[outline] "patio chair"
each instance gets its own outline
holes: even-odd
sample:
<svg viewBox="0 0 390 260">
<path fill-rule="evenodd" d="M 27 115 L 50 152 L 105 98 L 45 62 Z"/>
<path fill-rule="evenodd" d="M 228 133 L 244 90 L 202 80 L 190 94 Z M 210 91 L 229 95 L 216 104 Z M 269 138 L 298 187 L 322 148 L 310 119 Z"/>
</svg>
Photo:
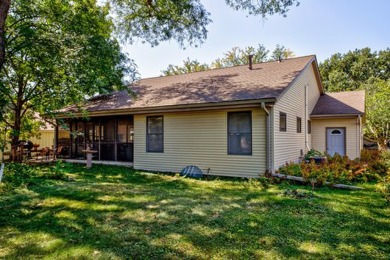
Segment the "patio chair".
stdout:
<svg viewBox="0 0 390 260">
<path fill-rule="evenodd" d="M 50 148 L 48 147 L 44 147 L 40 152 L 41 157 L 42 155 L 41 159 L 42 161 L 44 157 L 47 161 L 49 159 L 50 153 Z"/>
<path fill-rule="evenodd" d="M 61 155 L 62 149 L 63 151 L 63 146 L 58 146 L 57 149 L 54 150 L 54 154 L 53 157 L 54 159 L 58 159 Z"/>
</svg>

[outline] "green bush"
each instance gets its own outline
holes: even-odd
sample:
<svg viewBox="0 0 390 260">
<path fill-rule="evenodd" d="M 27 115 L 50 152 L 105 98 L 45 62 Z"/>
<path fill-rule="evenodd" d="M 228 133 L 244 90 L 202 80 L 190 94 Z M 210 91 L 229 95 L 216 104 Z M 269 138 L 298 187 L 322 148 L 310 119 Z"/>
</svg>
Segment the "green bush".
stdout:
<svg viewBox="0 0 390 260">
<path fill-rule="evenodd" d="M 382 177 L 386 176 L 388 171 L 390 167 L 390 151 L 367 150 L 366 150 L 364 149 L 363 151 L 362 149 L 360 161 L 368 164 L 368 171 L 373 174 L 378 175 Z"/>
<path fill-rule="evenodd" d="M 291 162 L 290 163 L 286 162 L 286 164 L 279 168 L 279 173 L 282 174 L 294 176 L 301 176 L 301 169 L 300 164 L 298 164 Z"/>
<path fill-rule="evenodd" d="M 279 173 L 294 176 L 301 176 L 310 183 L 315 182 L 316 185 L 322 185 L 326 182 L 333 184 L 337 183 L 348 184 L 359 182 L 376 181 L 380 179 L 389 169 L 388 165 L 390 161 L 390 157 L 389 153 L 382 154 L 377 152 L 375 153 L 365 152 L 361 159 L 351 160 L 346 156 L 341 156 L 337 154 L 333 156 L 327 155 L 327 159 L 321 163 L 315 163 L 313 160 L 309 161 L 305 161 L 299 164 L 293 163 L 287 163 L 283 166 L 279 168 Z M 305 157 L 310 158 L 310 156 L 319 156 L 316 150 L 311 150 Z"/>
<path fill-rule="evenodd" d="M 387 203 L 390 203 L 390 170 L 388 174 L 385 178 L 384 176 L 382 180 L 380 183 L 378 183 L 377 187 L 379 191 L 383 196 L 386 199 Z"/>
<path fill-rule="evenodd" d="M 66 178 L 65 171 L 64 167 L 69 167 L 69 165 L 61 162 L 58 162 L 50 168 L 30 165 L 23 163 L 7 163 L 5 166 L 2 182 L 2 189 L 12 189 L 20 187 L 27 187 L 32 185 L 36 185 L 40 183 L 45 179 L 58 180 L 65 180 Z"/>
<path fill-rule="evenodd" d="M 324 154 L 316 150 L 312 149 L 308 152 L 307 153 L 304 158 L 305 158 L 306 161 L 309 161 L 311 157 L 320 157 L 324 156 Z"/>
</svg>

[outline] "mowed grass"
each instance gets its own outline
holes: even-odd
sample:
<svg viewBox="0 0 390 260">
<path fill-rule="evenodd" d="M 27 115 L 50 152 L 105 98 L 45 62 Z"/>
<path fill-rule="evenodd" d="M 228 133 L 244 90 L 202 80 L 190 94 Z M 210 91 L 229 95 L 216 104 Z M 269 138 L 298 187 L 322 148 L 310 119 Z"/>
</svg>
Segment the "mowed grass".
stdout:
<svg viewBox="0 0 390 260">
<path fill-rule="evenodd" d="M 335 258 L 390 259 L 390 208 L 370 184 L 364 191 L 350 191 L 321 188 L 315 189 L 315 198 L 297 199 L 281 195 L 287 189 L 298 188 L 302 190 L 309 188 L 287 184 L 272 185 L 266 190 L 255 180 L 224 179 L 204 180 L 187 179 L 177 176 L 147 173 L 121 167 L 94 165 L 92 169 L 86 169 L 81 165 L 74 165 L 65 169 L 70 180 L 49 180 L 0 195 L 0 258 L 18 259 L 22 258 L 77 259 L 180 258 L 208 259 L 287 258 L 311 259 L 316 258 Z"/>
</svg>

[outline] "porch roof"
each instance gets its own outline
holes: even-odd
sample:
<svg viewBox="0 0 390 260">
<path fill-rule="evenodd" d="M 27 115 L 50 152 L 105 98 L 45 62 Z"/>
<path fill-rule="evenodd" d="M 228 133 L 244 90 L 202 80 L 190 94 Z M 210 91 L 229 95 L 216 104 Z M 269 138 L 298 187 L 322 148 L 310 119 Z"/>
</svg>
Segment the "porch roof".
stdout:
<svg viewBox="0 0 390 260">
<path fill-rule="evenodd" d="M 336 115 L 340 116 L 347 115 L 363 115 L 365 112 L 365 91 L 344 91 L 346 92 L 341 92 L 327 93 L 321 96 L 320 97 L 311 115 L 311 117 L 331 116 Z"/>
</svg>

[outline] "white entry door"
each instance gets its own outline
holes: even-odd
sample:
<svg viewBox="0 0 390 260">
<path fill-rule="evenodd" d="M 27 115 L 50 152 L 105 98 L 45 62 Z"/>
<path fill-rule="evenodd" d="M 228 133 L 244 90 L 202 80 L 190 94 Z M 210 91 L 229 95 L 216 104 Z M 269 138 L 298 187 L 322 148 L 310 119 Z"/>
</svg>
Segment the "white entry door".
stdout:
<svg viewBox="0 0 390 260">
<path fill-rule="evenodd" d="M 336 153 L 342 156 L 346 155 L 345 154 L 345 128 L 327 128 L 327 153 L 332 156 Z"/>
</svg>

